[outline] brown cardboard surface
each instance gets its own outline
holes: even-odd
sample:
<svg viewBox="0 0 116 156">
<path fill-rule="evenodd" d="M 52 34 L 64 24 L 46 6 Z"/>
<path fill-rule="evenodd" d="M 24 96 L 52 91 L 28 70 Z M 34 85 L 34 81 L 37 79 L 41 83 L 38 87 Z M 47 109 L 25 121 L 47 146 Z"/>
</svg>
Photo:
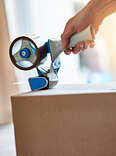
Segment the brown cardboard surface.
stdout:
<svg viewBox="0 0 116 156">
<path fill-rule="evenodd" d="M 102 91 L 91 93 L 89 92 L 79 93 L 79 89 L 77 84 L 77 92 L 75 86 L 75 92 L 76 93 L 72 94 L 69 86 L 65 86 L 61 87 L 61 91 L 70 90 L 70 93 L 66 94 L 61 94 L 53 95 L 47 92 L 56 92 L 60 92 L 60 88 L 47 91 L 39 91 L 18 96 L 13 96 L 12 99 L 13 115 L 15 131 L 16 143 L 17 152 L 18 156 L 80 156 L 116 156 L 116 96 L 116 92 L 107 90 L 108 91 L 100 92 Z"/>
</svg>

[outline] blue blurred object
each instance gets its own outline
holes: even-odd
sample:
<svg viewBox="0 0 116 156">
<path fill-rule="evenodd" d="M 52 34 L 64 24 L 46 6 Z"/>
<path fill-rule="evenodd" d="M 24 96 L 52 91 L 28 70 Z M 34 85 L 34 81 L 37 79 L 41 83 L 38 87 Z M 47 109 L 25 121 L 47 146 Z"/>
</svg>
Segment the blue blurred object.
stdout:
<svg viewBox="0 0 116 156">
<path fill-rule="evenodd" d="M 88 79 L 88 83 L 107 83 L 112 81 L 112 77 L 109 73 L 103 72 L 97 72 L 89 74 Z"/>
<path fill-rule="evenodd" d="M 48 82 L 47 78 L 43 77 L 32 77 L 34 78 L 29 78 L 29 83 L 32 91 L 37 90 L 44 89 L 48 87 Z"/>
<path fill-rule="evenodd" d="M 30 57 L 31 53 L 29 49 L 28 48 L 24 48 L 20 50 L 20 57 L 25 58 L 25 59 Z"/>
</svg>

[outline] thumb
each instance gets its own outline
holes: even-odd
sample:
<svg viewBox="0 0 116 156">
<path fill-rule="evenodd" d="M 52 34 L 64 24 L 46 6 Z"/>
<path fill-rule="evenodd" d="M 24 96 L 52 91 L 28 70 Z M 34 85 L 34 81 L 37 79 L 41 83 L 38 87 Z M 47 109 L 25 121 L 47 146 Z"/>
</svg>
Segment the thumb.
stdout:
<svg viewBox="0 0 116 156">
<path fill-rule="evenodd" d="M 62 43 L 62 47 L 64 50 L 67 49 L 68 46 L 70 41 L 71 36 L 74 34 L 73 29 L 70 27 L 66 27 L 62 35 L 61 36 Z"/>
</svg>

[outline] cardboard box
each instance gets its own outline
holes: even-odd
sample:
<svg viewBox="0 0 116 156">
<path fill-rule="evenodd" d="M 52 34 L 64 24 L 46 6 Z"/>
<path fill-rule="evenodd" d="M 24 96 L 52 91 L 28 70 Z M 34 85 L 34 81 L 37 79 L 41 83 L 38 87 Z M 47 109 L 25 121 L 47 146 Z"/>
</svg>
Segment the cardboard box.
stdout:
<svg viewBox="0 0 116 156">
<path fill-rule="evenodd" d="M 18 156 L 116 156 L 116 89 L 116 84 L 99 85 L 98 84 L 94 85 L 67 85 L 61 86 L 57 88 L 44 91 L 40 91 L 32 92 L 12 97 L 12 103 L 14 124 L 15 130 L 16 144 L 17 152 Z"/>
</svg>

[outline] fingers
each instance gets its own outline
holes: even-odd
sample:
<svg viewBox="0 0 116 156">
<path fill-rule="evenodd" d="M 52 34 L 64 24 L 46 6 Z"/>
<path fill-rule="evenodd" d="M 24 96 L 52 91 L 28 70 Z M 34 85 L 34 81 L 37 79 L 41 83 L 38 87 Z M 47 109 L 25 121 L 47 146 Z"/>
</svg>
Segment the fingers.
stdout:
<svg viewBox="0 0 116 156">
<path fill-rule="evenodd" d="M 82 42 L 78 43 L 73 49 L 72 47 L 72 51 L 75 55 L 76 54 L 81 50 L 82 46 Z"/>
<path fill-rule="evenodd" d="M 90 44 L 90 48 L 93 48 L 95 46 L 95 42 L 93 41 L 91 41 Z"/>
<path fill-rule="evenodd" d="M 85 51 L 88 47 L 93 48 L 95 46 L 94 41 L 88 41 L 84 42 L 79 42 L 74 48 L 66 50 L 65 53 L 65 54 L 69 55 L 71 52 L 75 54 L 76 54 L 81 51 Z"/>
<path fill-rule="evenodd" d="M 79 42 L 72 50 L 73 53 L 76 54 L 80 51 L 83 51 L 88 48 L 89 42 L 87 41 L 85 42 Z"/>
<path fill-rule="evenodd" d="M 62 43 L 62 47 L 63 49 L 67 49 L 67 48 L 69 44 L 70 38 L 75 32 L 73 28 L 72 19 L 70 19 L 67 23 L 64 30 L 63 34 L 61 36 Z"/>
<path fill-rule="evenodd" d="M 64 37 L 63 35 L 62 38 L 62 47 L 64 50 L 67 49 L 67 48 L 69 44 L 70 39 L 69 41 L 69 39 Z"/>
<path fill-rule="evenodd" d="M 89 45 L 89 42 L 85 42 L 84 47 L 84 49 L 87 49 Z"/>
<path fill-rule="evenodd" d="M 65 51 L 66 56 L 67 55 L 71 55 L 70 54 L 72 50 L 73 49 L 69 49 Z"/>
<path fill-rule="evenodd" d="M 68 45 L 69 45 L 70 37 L 72 34 L 72 30 L 70 29 L 66 30 L 63 31 L 65 32 L 61 35 L 62 43 L 62 47 L 63 49 L 67 49 Z"/>
</svg>

